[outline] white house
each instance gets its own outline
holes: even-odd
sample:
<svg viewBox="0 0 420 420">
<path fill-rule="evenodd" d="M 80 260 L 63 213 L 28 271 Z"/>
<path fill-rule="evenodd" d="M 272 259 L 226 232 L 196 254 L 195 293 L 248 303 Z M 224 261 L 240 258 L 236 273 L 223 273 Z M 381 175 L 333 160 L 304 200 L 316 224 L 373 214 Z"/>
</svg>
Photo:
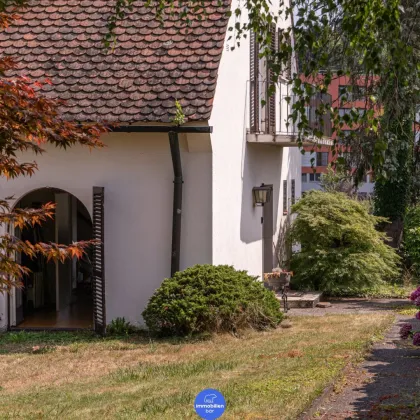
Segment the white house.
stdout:
<svg viewBox="0 0 420 420">
<path fill-rule="evenodd" d="M 153 292 L 172 271 L 198 264 L 228 264 L 257 276 L 277 265 L 284 232 L 283 226 L 291 205 L 301 194 L 301 158 L 291 129 L 285 125 L 288 109 L 285 99 L 287 75 L 265 108 L 258 99 L 265 97 L 267 72 L 264 61 L 258 58 L 254 36 L 243 39 L 240 48 L 229 51 L 227 10 L 230 5 L 219 7 L 217 1 L 208 4 L 205 20 L 193 19 L 190 30 L 169 16 L 161 27 L 152 12 L 139 1 L 119 26 L 117 43 L 113 51 L 104 50 L 102 41 L 111 9 L 105 1 L 85 2 L 66 0 L 52 3 L 42 0 L 33 0 L 19 22 L 0 35 L 1 47 L 5 54 L 18 56 L 22 74 L 35 78 L 49 77 L 53 84 L 45 89 L 47 95 L 67 100 L 62 110 L 68 118 L 79 121 L 105 120 L 119 123 L 117 128 L 103 137 L 106 148 L 90 151 L 78 146 L 65 151 L 49 147 L 44 155 L 35 157 L 40 169 L 33 177 L 0 182 L 1 197 L 15 195 L 15 206 L 34 206 L 51 200 L 57 203 L 56 220 L 34 231 L 17 233 L 31 240 L 54 240 L 62 243 L 95 237 L 104 241 L 89 258 L 58 265 L 40 260 L 27 262 L 33 272 L 25 281 L 25 288 L 0 297 L 0 328 L 70 328 L 93 327 L 100 331 L 114 318 L 123 316 L 132 323 L 142 323 L 141 313 Z M 254 205 L 253 188 L 267 184 L 272 193 L 264 208 Z M 175 98 L 181 102 L 187 121 L 180 129 L 172 125 Z"/>
</svg>

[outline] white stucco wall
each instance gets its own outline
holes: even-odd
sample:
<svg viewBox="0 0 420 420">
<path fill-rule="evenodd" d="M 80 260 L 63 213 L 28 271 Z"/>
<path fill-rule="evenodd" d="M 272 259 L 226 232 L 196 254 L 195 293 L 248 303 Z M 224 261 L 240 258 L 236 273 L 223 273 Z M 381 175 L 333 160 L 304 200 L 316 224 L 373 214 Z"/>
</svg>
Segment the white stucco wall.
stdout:
<svg viewBox="0 0 420 420">
<path fill-rule="evenodd" d="M 8 324 L 7 313 L 7 295 L 5 294 L 0 293 L 0 333 L 6 331 L 7 329 Z M 5 233 L 5 230 L 3 226 L 0 226 L 0 235 Z"/>
<path fill-rule="evenodd" d="M 259 276 L 262 272 L 262 207 L 253 207 L 252 188 L 262 183 L 273 184 L 274 226 L 273 242 L 276 243 L 286 218 L 283 214 L 283 179 L 288 181 L 288 206 L 290 206 L 291 179 L 296 181 L 296 200 L 301 196 L 301 161 L 299 148 L 287 148 L 276 145 L 250 144 L 246 143 L 247 109 L 247 84 L 249 77 L 249 36 L 233 51 L 226 51 L 233 41 L 227 42 L 221 62 L 212 115 L 209 123 L 214 129 L 210 143 L 198 136 L 190 136 L 183 140 L 184 198 L 181 263 L 181 269 L 199 263 L 229 264 Z M 108 148 L 91 152 L 78 147 L 65 152 L 54 149 L 37 159 L 41 170 L 31 179 L 18 179 L 6 183 L 0 182 L 1 196 L 13 194 L 18 198 L 33 189 L 49 186 L 63 189 L 75 195 L 91 212 L 92 189 L 93 185 L 105 187 L 105 249 L 107 316 L 108 322 L 118 316 L 124 316 L 132 322 L 140 322 L 140 315 L 149 297 L 170 271 L 173 175 L 167 135 L 113 134 L 104 139 Z M 279 26 L 287 26 L 289 22 L 281 22 Z M 0 295 L 0 315 L 2 309 Z"/>
<path fill-rule="evenodd" d="M 291 178 L 296 180 L 296 197 L 301 196 L 301 160 L 298 148 L 284 148 L 277 145 L 253 144 L 246 143 L 246 131 L 248 116 L 247 103 L 249 72 L 249 37 L 241 40 L 241 45 L 233 51 L 228 51 L 232 41 L 226 40 L 226 47 L 222 57 L 212 116 L 209 124 L 215 128 L 212 136 L 213 158 L 213 260 L 215 264 L 230 264 L 239 269 L 247 269 L 251 274 L 260 276 L 262 272 L 262 227 L 261 223 L 262 207 L 253 207 L 252 188 L 262 183 L 273 184 L 274 216 L 275 233 L 272 238 L 275 244 L 283 219 L 283 202 L 282 181 L 287 178 L 289 195 Z M 288 22 L 283 22 L 279 26 L 286 26 Z M 235 22 L 232 18 L 230 25 Z M 232 34 L 228 32 L 227 38 Z"/>
<path fill-rule="evenodd" d="M 46 154 L 35 157 L 40 169 L 33 177 L 0 182 L 0 197 L 13 195 L 18 199 L 31 190 L 48 186 L 62 189 L 71 193 L 81 200 L 90 212 L 92 207 L 92 186 L 105 187 L 105 263 L 107 322 L 120 315 L 133 322 L 140 322 L 141 314 L 148 299 L 164 278 L 170 276 L 173 188 L 173 171 L 167 134 L 120 134 L 115 133 L 104 136 L 105 148 L 91 151 L 78 146 L 65 151 L 49 147 Z M 212 200 L 211 181 L 212 159 L 209 136 L 203 135 L 187 138 L 183 135 L 181 141 L 184 181 L 181 257 L 181 269 L 195 264 L 212 262 Z M 0 296 L 0 318 L 4 318 L 4 297 Z"/>
</svg>

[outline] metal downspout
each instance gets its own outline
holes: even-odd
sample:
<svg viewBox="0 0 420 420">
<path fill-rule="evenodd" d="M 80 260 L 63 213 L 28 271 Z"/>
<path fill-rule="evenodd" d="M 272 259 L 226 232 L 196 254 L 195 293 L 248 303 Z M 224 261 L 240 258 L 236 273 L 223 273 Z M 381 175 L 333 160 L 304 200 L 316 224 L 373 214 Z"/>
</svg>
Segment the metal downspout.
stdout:
<svg viewBox="0 0 420 420">
<path fill-rule="evenodd" d="M 179 270 L 180 266 L 181 231 L 182 202 L 183 184 L 182 165 L 179 144 L 178 133 L 171 131 L 169 133 L 169 138 L 172 160 L 173 164 L 174 178 L 173 212 L 172 233 L 171 265 L 171 278 Z"/>
</svg>

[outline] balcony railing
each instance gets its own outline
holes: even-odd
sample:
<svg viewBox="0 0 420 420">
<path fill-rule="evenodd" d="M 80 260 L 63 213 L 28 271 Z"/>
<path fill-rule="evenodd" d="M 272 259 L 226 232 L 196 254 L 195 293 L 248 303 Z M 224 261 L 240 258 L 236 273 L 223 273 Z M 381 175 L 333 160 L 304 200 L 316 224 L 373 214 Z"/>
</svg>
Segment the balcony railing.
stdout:
<svg viewBox="0 0 420 420">
<path fill-rule="evenodd" d="M 250 122 L 249 127 L 249 134 L 267 134 L 291 136 L 297 136 L 300 120 L 293 123 L 290 118 L 293 104 L 297 101 L 297 97 L 291 93 L 291 87 L 286 83 L 281 83 L 277 85 L 275 95 L 269 96 L 267 92 L 268 90 L 268 85 L 266 81 L 259 81 L 258 84 L 254 81 L 249 83 L 250 92 L 249 97 Z M 324 137 L 330 138 L 332 134 L 332 126 L 330 114 L 329 112 L 323 115 L 317 115 L 316 111 L 322 104 L 328 107 L 331 106 L 332 100 L 331 95 L 327 94 L 317 94 L 312 96 L 306 105 L 306 117 L 308 121 L 308 127 L 310 130 L 320 130 Z"/>
</svg>

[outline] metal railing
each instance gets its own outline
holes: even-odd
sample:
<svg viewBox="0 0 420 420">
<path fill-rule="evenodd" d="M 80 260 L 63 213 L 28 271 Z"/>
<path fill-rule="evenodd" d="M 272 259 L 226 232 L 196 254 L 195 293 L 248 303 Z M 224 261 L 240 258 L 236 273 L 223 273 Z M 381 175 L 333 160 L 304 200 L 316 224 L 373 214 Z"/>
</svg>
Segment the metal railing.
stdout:
<svg viewBox="0 0 420 420">
<path fill-rule="evenodd" d="M 300 119 L 293 123 L 290 117 L 293 105 L 299 98 L 292 94 L 290 85 L 285 82 L 277 84 L 276 91 L 276 108 L 266 106 L 270 99 L 267 93 L 268 89 L 268 85 L 266 81 L 252 82 L 251 80 L 249 99 L 250 119 L 249 130 L 250 134 L 261 133 L 287 135 L 294 136 L 298 134 L 299 129 Z M 305 105 L 308 131 L 320 130 L 324 137 L 331 137 L 332 133 L 332 124 L 329 111 L 321 116 L 317 111 L 322 107 L 330 107 L 332 103 L 332 97 L 328 94 L 315 94 L 310 98 L 309 102 Z M 275 118 L 275 133 L 272 132 L 269 122 L 271 118 Z M 269 115 L 272 111 L 276 114 Z"/>
</svg>

